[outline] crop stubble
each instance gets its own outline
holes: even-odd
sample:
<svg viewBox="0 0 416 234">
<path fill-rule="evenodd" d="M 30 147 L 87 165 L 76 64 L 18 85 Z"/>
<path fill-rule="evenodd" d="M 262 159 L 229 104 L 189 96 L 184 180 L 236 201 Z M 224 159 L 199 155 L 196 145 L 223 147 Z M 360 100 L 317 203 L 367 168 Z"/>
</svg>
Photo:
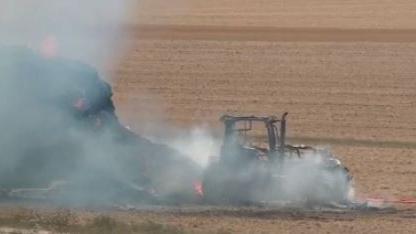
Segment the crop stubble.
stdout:
<svg viewBox="0 0 416 234">
<path fill-rule="evenodd" d="M 138 110 L 124 110 L 132 112 L 129 116 L 141 116 L 141 112 L 147 114 L 154 109 L 164 114 L 168 120 L 185 125 L 201 122 L 216 123 L 220 115 L 225 113 L 240 114 L 272 114 L 290 111 L 290 136 L 342 138 L 381 141 L 415 142 L 416 138 L 414 112 L 416 101 L 416 86 L 414 65 L 416 60 L 416 43 L 382 43 L 360 42 L 337 43 L 331 42 L 268 42 L 260 41 L 142 40 L 136 40 L 134 48 L 117 72 L 116 98 L 123 111 L 123 106 L 133 106 L 139 100 L 152 100 L 155 95 L 160 100 L 154 105 L 143 106 Z"/>
<path fill-rule="evenodd" d="M 388 1 L 350 1 L 345 3 L 330 1 L 291 1 L 281 8 L 276 5 L 282 1 L 270 1 L 268 8 L 263 7 L 269 1 L 219 1 L 212 2 L 177 0 L 168 11 L 157 1 L 144 1 L 140 21 L 145 24 L 127 27 L 131 48 L 116 71 L 115 98 L 122 119 L 137 129 L 145 130 L 148 125 L 143 123 L 166 121 L 170 124 L 187 128 L 202 124 L 208 124 L 216 129 L 220 128 L 218 117 L 225 113 L 267 115 L 289 111 L 289 136 L 293 142 L 303 142 L 331 146 L 333 150 L 351 170 L 356 182 L 358 193 L 362 195 L 377 195 L 391 197 L 416 196 L 415 178 L 416 150 L 416 91 L 416 32 L 413 28 L 414 16 L 408 14 L 414 7 L 410 1 L 395 2 L 394 6 Z M 238 232 L 272 231 L 287 232 L 311 232 L 318 231 L 363 233 L 376 232 L 411 232 L 414 228 L 414 208 L 408 214 L 367 216 L 318 217 L 297 218 L 290 216 L 267 220 L 222 216 L 189 217 L 167 218 L 163 215 L 155 215 L 155 219 L 161 220 L 193 230 L 228 230 Z"/>
</svg>

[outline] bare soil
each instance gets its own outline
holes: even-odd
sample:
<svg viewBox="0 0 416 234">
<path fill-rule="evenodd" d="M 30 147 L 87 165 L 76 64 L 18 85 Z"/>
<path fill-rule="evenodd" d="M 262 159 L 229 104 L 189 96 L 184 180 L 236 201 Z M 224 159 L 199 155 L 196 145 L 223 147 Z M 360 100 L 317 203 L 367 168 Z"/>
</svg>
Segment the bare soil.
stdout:
<svg viewBox="0 0 416 234">
<path fill-rule="evenodd" d="M 294 0 L 290 1 L 280 0 L 259 0 L 255 1 L 237 0 L 213 0 L 209 1 L 201 0 L 142 0 L 137 6 L 137 14 L 132 14 L 131 22 L 151 24 L 188 25 L 247 26 L 260 26 L 308 28 L 314 27 L 321 28 L 359 28 L 372 29 L 376 28 L 383 29 L 414 28 L 416 3 L 411 0 L 397 0 L 393 2 L 389 0 L 352 0 L 348 1 L 332 0 Z"/>
<path fill-rule="evenodd" d="M 386 1 L 351 1 L 347 2 L 321 1 L 213 1 L 188 1 L 182 0 L 166 6 L 159 1 L 144 1 L 139 23 L 127 27 L 131 48 L 115 71 L 115 99 L 123 120 L 134 128 L 144 132 L 153 128 L 139 123 L 153 121 L 155 126 L 173 125 L 187 129 L 204 124 L 220 130 L 218 119 L 222 114 L 251 114 L 262 115 L 279 114 L 289 110 L 289 135 L 292 142 L 329 146 L 349 168 L 354 176 L 359 197 L 416 197 L 416 186 L 414 179 L 416 172 L 415 90 L 416 32 L 408 12 L 415 7 L 413 3 L 404 1 L 393 5 Z M 149 217 L 194 231 L 245 233 L 312 233 L 316 232 L 341 233 L 410 233 L 414 230 L 416 207 L 411 205 L 397 206 L 398 211 L 391 213 L 349 213 L 345 214 L 321 213 L 293 215 L 289 212 L 276 215 L 231 215 L 227 212 L 186 215 L 179 213 L 148 213 L 132 214 L 133 220 Z"/>
<path fill-rule="evenodd" d="M 239 0 L 174 0 L 170 1 L 143 0 L 125 28 L 126 37 L 118 42 L 130 46 L 116 68 L 110 71 L 114 74 L 115 101 L 122 121 L 143 133 L 167 126 L 190 129 L 196 126 L 207 125 L 221 132 L 218 118 L 223 114 L 243 114 L 268 115 L 289 112 L 289 135 L 291 141 L 330 146 L 338 157 L 348 166 L 355 178 L 357 193 L 361 196 L 416 197 L 416 78 L 416 37 L 415 16 L 416 2 L 408 0 L 393 1 L 355 0 L 351 1 L 313 0 L 276 1 L 272 0 L 243 1 Z M 74 211 L 75 218 L 91 220 L 96 216 L 105 215 L 125 223 L 141 223 L 150 221 L 172 230 L 194 233 L 405 233 L 413 233 L 416 228 L 416 205 L 397 205 L 394 210 L 365 212 L 313 212 L 248 210 L 213 210 L 188 212 L 156 211 Z M 12 211 L 2 208 L 2 215 L 15 217 Z"/>
</svg>

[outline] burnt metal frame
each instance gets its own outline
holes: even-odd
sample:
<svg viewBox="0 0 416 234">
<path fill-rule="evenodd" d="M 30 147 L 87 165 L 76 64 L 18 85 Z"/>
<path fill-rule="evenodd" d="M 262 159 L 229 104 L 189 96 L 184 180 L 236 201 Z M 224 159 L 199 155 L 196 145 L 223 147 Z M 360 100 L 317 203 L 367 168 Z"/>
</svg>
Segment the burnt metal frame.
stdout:
<svg viewBox="0 0 416 234">
<path fill-rule="evenodd" d="M 222 116 L 220 120 L 224 123 L 225 127 L 224 140 L 224 145 L 226 145 L 235 132 L 240 130 L 235 129 L 236 122 L 242 122 L 249 123 L 249 128 L 240 131 L 246 131 L 251 130 L 252 122 L 263 122 L 267 130 L 268 137 L 268 141 L 270 152 L 279 151 L 284 152 L 286 145 L 285 146 L 286 128 L 286 117 L 288 114 L 286 111 L 279 120 L 276 116 L 263 117 L 249 116 L 234 116 L 226 115 Z M 279 130 L 276 126 L 276 123 L 280 123 L 280 127 Z"/>
</svg>

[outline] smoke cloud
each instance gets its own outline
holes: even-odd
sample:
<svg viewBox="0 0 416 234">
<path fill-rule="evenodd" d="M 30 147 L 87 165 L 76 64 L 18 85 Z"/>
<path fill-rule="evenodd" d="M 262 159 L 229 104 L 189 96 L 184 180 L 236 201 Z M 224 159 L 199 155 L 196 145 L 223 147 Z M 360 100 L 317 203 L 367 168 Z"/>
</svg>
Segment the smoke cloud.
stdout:
<svg viewBox="0 0 416 234">
<path fill-rule="evenodd" d="M 155 141 L 165 144 L 181 153 L 196 163 L 203 168 L 208 167 L 211 159 L 219 156 L 222 142 L 220 138 L 215 137 L 208 127 L 201 126 L 199 127 L 193 127 L 190 131 L 178 130 L 170 130 L 175 133 L 170 136 L 157 136 L 149 137 Z"/>
<path fill-rule="evenodd" d="M 281 191 L 280 194 L 287 198 L 288 201 L 298 203 L 323 204 L 327 204 L 330 202 L 345 202 L 352 201 L 354 195 L 353 192 L 353 187 L 346 174 L 347 172 L 340 167 L 340 162 L 331 156 L 327 150 L 312 152 L 306 152 L 301 158 L 297 157 L 294 157 L 286 159 L 281 169 L 284 176 L 284 178 L 277 188 Z"/>
<path fill-rule="evenodd" d="M 5 188 L 11 195 L 21 195 L 35 188 L 52 186 L 44 196 L 55 196 L 74 202 L 139 201 L 151 202 L 159 197 L 171 199 L 175 202 L 194 200 L 193 186 L 195 178 L 201 178 L 202 168 L 210 168 L 211 157 L 220 156 L 221 142 L 206 127 L 195 128 L 190 133 L 164 127 L 162 133 L 171 132 L 169 136 L 147 136 L 151 141 L 129 131 L 119 122 L 112 99 L 111 85 L 101 80 L 96 70 L 88 64 L 98 67 L 102 75 L 113 67 L 126 48 L 122 26 L 128 22 L 131 9 L 135 9 L 135 1 L 104 0 L 5 0 L 0 10 L 0 192 Z M 328 162 L 328 154 L 310 153 L 301 158 L 291 157 L 272 170 L 277 182 L 271 181 L 266 198 L 270 200 L 284 200 L 297 203 L 304 202 L 306 198 L 318 202 L 343 200 L 346 194 L 347 182 L 344 171 L 323 169 Z M 269 171 L 254 164 L 237 164 L 237 169 L 228 168 L 214 175 L 221 179 L 235 178 L 239 181 L 249 181 L 253 178 L 258 178 L 259 173 Z M 260 202 L 265 199 L 263 191 L 254 189 L 251 198 Z M 239 187 L 234 192 L 241 194 L 249 193 L 249 187 Z M 213 186 L 214 192 L 221 192 L 230 186 Z M 159 123 L 145 124 L 151 126 Z"/>
<path fill-rule="evenodd" d="M 20 192 L 34 190 L 29 188 L 45 188 L 57 181 L 65 181 L 64 193 L 57 197 L 75 202 L 92 201 L 96 202 L 133 200 L 150 202 L 158 196 L 179 201 L 193 196 L 192 184 L 194 179 L 199 177 L 200 170 L 198 165 L 176 151 L 164 145 L 152 142 L 128 130 L 118 120 L 112 100 L 112 93 L 110 85 L 102 80 L 93 68 L 77 61 L 61 58 L 46 58 L 37 53 L 22 47 L 0 47 L 0 188 L 12 190 L 18 188 Z"/>
<path fill-rule="evenodd" d="M 16 195 L 22 196 L 26 193 L 41 192 L 43 196 L 49 196 L 73 202 L 134 201 L 142 201 L 151 202 L 160 196 L 164 199 L 171 198 L 177 201 L 193 195 L 192 182 L 199 174 L 199 167 L 178 152 L 166 146 L 152 142 L 128 130 L 119 122 L 112 100 L 112 89 L 89 63 L 100 69 L 101 75 L 106 73 L 122 54 L 126 44 L 118 39 L 123 38 L 123 25 L 128 19 L 130 9 L 134 9 L 135 1 L 107 0 L 75 1 L 57 0 L 5 0 L 0 9 L 0 163 L 0 192 L 5 191 L 7 196 Z M 49 188 L 44 190 L 37 190 L 33 188 Z"/>
<path fill-rule="evenodd" d="M 55 50 L 58 55 L 82 61 L 93 65 L 103 72 L 110 70 L 127 48 L 126 41 L 122 41 L 124 32 L 123 26 L 129 22 L 129 18 L 136 13 L 135 12 L 137 1 L 131 0 L 92 0 L 88 1 L 78 0 L 39 0 L 35 1 L 29 0 L 5 0 L 1 2 L 0 15 L 0 45 L 17 45 L 29 47 L 36 50 L 48 53 L 47 50 Z"/>
</svg>

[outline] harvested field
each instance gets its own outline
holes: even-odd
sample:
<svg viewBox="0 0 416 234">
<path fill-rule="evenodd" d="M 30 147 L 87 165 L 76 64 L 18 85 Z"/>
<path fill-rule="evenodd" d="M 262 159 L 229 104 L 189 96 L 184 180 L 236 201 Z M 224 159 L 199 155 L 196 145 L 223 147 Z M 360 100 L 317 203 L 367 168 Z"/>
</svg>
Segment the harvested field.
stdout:
<svg viewBox="0 0 416 234">
<path fill-rule="evenodd" d="M 416 185 L 414 181 L 416 158 L 415 86 L 416 31 L 406 16 L 413 3 L 403 1 L 393 6 L 386 1 L 372 1 L 341 3 L 321 1 L 292 1 L 281 8 L 270 2 L 264 1 L 253 3 L 232 1 L 198 2 L 181 1 L 166 10 L 156 1 L 147 1 L 141 17 L 142 25 L 128 26 L 129 42 L 132 47 L 116 71 L 115 96 L 123 120 L 139 130 L 148 130 L 147 126 L 136 124 L 142 120 L 165 121 L 180 127 L 188 128 L 205 124 L 219 129 L 218 117 L 225 113 L 267 115 L 289 111 L 289 134 L 291 141 L 331 146 L 333 150 L 351 170 L 356 182 L 357 192 L 361 196 L 416 197 Z M 345 214 L 339 216 L 331 214 L 317 214 L 313 217 L 296 218 L 290 214 L 269 218 L 220 215 L 187 217 L 182 215 L 175 219 L 177 225 L 196 231 L 202 230 L 190 226 L 205 227 L 212 232 L 282 232 L 293 233 L 326 232 L 332 233 L 351 232 L 357 233 L 390 232 L 410 233 L 413 229 L 415 206 L 398 207 L 410 214 L 402 215 L 385 214 L 368 216 Z M 166 214 L 156 214 L 153 220 L 166 220 Z"/>
<path fill-rule="evenodd" d="M 355 0 L 346 2 L 329 0 L 262 1 L 220 0 L 207 1 L 197 0 L 143 0 L 138 6 L 138 12 L 126 24 L 125 38 L 120 38 L 118 43 L 130 46 L 116 68 L 111 70 L 115 92 L 114 97 L 121 120 L 142 134 L 169 125 L 182 129 L 208 125 L 222 134 L 218 118 L 223 114 L 243 114 L 268 115 L 289 112 L 288 132 L 291 142 L 330 146 L 334 152 L 349 168 L 354 177 L 359 196 L 406 197 L 416 197 L 416 119 L 416 51 L 415 2 L 408 0 L 393 1 Z M 111 217 L 109 224 L 128 232 L 124 223 L 132 224 L 136 231 L 159 233 L 319 233 L 413 233 L 416 227 L 416 205 L 398 205 L 396 209 L 362 212 L 333 212 L 265 211 L 261 209 L 231 211 L 226 208 L 188 211 L 181 207 L 174 211 L 167 209 L 149 211 L 137 210 L 85 212 L 81 209 L 70 214 L 77 220 L 93 220 L 101 215 Z M 17 226 L 27 227 L 27 221 L 33 217 L 12 206 L 13 212 L 3 207 L 0 219 L 0 226 L 14 226 L 13 218 L 22 217 Z M 84 222 L 67 224 L 64 218 L 64 229 L 46 223 L 41 227 L 58 231 L 83 230 Z M 93 41 L 100 37 L 101 29 L 93 31 L 86 40 Z M 41 220 L 49 212 L 35 207 Z M 100 227 L 86 226 L 101 231 Z"/>
<path fill-rule="evenodd" d="M 169 1 L 159 0 L 143 0 L 137 5 L 138 16 L 132 17 L 131 21 L 149 24 L 192 25 L 198 25 L 239 26 L 243 25 L 250 26 L 265 26 L 295 28 L 315 27 L 320 28 L 363 28 L 367 29 L 378 28 L 385 29 L 414 28 L 416 2 L 409 0 L 397 0 L 393 2 L 388 0 L 356 0 L 344 1 L 322 0 L 294 0 L 290 1 L 260 0 L 255 1 L 237 0 L 213 0 L 209 1 L 199 0 L 173 0 Z"/>
<path fill-rule="evenodd" d="M 219 116 L 224 113 L 265 115 L 290 111 L 289 129 L 291 137 L 340 138 L 344 139 L 398 142 L 416 142 L 414 111 L 415 103 L 415 75 L 414 64 L 416 60 L 416 44 L 389 42 L 378 43 L 368 42 L 305 42 L 253 41 L 229 40 L 225 41 L 209 40 L 165 40 L 161 39 L 136 40 L 131 51 L 117 72 L 116 99 L 122 111 L 130 112 L 124 115 L 133 118 L 146 114 L 162 112 L 166 118 L 180 124 L 187 125 L 197 122 L 216 123 Z M 154 100 L 155 95 L 158 101 L 147 106 L 139 105 L 145 100 Z"/>
<path fill-rule="evenodd" d="M 3 205 L 0 214 L 0 233 L 7 233 L 134 233 L 277 233 L 309 233 L 313 232 L 338 233 L 412 233 L 415 227 L 414 219 L 416 218 L 414 210 L 408 209 L 399 210 L 330 212 L 305 211 L 301 212 L 294 210 L 273 210 L 261 208 L 208 208 L 189 209 L 183 208 L 176 209 L 136 210 L 125 211 L 109 210 L 94 211 L 81 209 L 73 210 L 68 210 L 53 208 L 26 208 L 7 207 Z"/>
</svg>

